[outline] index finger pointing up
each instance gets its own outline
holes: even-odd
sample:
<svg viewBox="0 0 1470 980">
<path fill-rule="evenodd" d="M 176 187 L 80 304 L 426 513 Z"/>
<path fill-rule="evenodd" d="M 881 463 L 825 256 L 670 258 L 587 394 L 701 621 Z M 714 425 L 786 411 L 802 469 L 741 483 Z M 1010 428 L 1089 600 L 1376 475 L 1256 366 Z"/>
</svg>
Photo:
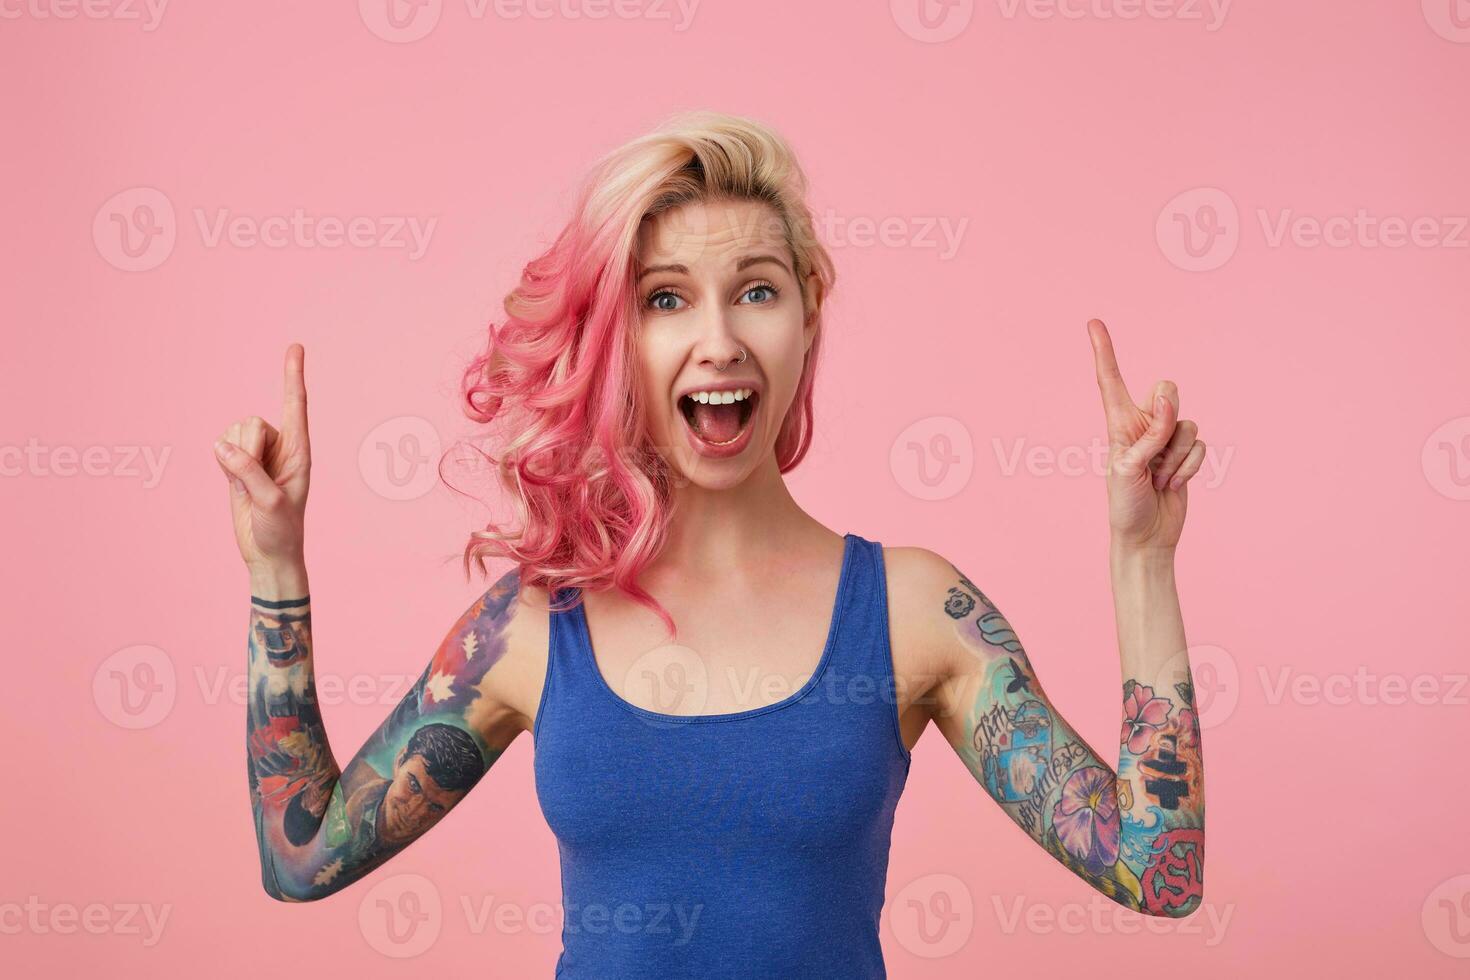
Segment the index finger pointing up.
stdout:
<svg viewBox="0 0 1470 980">
<path fill-rule="evenodd" d="M 304 347 L 299 344 L 292 344 L 286 351 L 282 427 L 283 435 L 290 434 L 305 439 L 307 435 L 307 399 L 304 378 Z"/>
<path fill-rule="evenodd" d="M 1088 331 L 1094 351 L 1097 380 L 1108 421 L 1125 419 L 1134 406 L 1118 366 L 1106 326 L 1098 318 L 1088 321 Z"/>
</svg>

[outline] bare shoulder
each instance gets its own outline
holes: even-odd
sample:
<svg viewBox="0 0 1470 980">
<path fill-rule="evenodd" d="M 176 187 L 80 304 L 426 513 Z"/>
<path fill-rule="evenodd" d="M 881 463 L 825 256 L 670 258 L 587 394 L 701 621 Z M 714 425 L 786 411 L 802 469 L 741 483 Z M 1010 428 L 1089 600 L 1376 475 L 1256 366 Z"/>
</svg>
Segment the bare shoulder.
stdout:
<svg viewBox="0 0 1470 980">
<path fill-rule="evenodd" d="M 884 547 L 884 559 L 887 577 L 891 640 L 896 670 L 905 675 L 944 678 L 958 659 L 954 622 L 968 615 L 977 605 L 988 602 L 978 588 L 950 561 L 934 551 L 920 547 Z"/>
<path fill-rule="evenodd" d="M 486 592 L 504 596 L 505 608 L 500 614 L 506 646 L 504 659 L 517 661 L 532 660 L 544 665 L 550 625 L 549 616 L 550 594 L 545 587 L 523 583 L 518 569 L 512 568 Z"/>
<path fill-rule="evenodd" d="M 462 662 L 469 665 L 479 661 L 477 686 L 487 727 L 494 728 L 507 743 L 518 731 L 531 730 L 546 670 L 549 641 L 549 596 L 546 588 L 522 583 L 518 568 L 511 568 L 492 583 L 463 614 L 445 641 L 463 654 Z"/>
</svg>

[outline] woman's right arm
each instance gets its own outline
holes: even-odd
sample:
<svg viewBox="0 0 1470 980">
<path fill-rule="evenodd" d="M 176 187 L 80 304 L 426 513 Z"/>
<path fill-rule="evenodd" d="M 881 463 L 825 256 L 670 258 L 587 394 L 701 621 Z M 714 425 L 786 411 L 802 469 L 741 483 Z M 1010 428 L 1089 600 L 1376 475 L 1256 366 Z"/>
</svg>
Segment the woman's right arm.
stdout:
<svg viewBox="0 0 1470 980">
<path fill-rule="evenodd" d="M 431 828 L 466 795 L 521 730 L 487 674 L 506 651 L 508 623 L 517 608 L 518 574 L 512 569 L 462 615 L 407 694 L 341 770 L 330 748 L 315 693 L 310 609 L 303 571 L 296 586 L 294 574 L 252 579 L 249 642 L 247 741 L 250 791 L 265 891 L 276 899 L 302 901 L 324 898 L 370 872 Z"/>
<path fill-rule="evenodd" d="M 519 575 L 513 570 L 497 582 L 458 619 L 412 688 L 344 768 L 338 767 L 321 719 L 314 677 L 311 611 L 304 560 L 303 525 L 310 466 L 302 347 L 293 344 L 286 354 L 285 402 L 280 432 L 255 415 L 234 425 L 216 443 L 216 455 L 231 484 L 230 499 L 237 543 L 250 574 L 247 740 L 248 774 L 264 887 L 268 894 L 283 901 L 309 901 L 334 893 L 376 868 L 433 826 L 474 786 L 522 728 L 490 670 L 506 653 L 509 625 L 518 607 Z"/>
</svg>

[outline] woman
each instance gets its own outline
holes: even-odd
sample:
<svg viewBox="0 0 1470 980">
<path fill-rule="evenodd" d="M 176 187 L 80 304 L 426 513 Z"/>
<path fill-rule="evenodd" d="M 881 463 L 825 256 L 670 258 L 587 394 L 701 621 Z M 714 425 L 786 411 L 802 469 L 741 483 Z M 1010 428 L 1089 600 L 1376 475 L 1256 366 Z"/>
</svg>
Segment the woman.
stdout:
<svg viewBox="0 0 1470 980">
<path fill-rule="evenodd" d="M 311 620 L 302 531 L 310 463 L 302 347 L 287 350 L 282 428 L 254 416 L 232 426 L 215 447 L 230 482 L 235 535 L 251 576 L 249 766 L 264 886 L 278 900 L 317 900 L 362 877 L 442 819 L 522 731 L 533 732 L 537 797 L 559 844 L 566 913 L 558 977 L 883 977 L 878 931 L 892 819 L 916 741 L 933 721 L 988 794 L 1044 849 L 1109 898 L 1150 915 L 1185 916 L 1201 902 L 1204 816 L 1199 731 L 1172 568 L 1190 481 L 1204 457 L 1195 424 L 1179 419 L 1176 387 L 1162 381 L 1142 409 L 1128 395 L 1103 323 L 1088 323 L 1109 434 L 1111 568 L 1123 678 L 1124 719 L 1115 767 L 1090 748 L 1049 700 L 1015 631 L 983 592 L 946 559 L 923 548 L 892 548 L 826 528 L 800 508 L 783 481 L 811 441 L 813 380 L 833 265 L 812 231 L 802 171 L 780 137 L 747 119 L 704 113 L 678 119 L 601 160 L 555 246 L 528 265 L 485 354 L 465 372 L 464 395 L 473 418 L 505 427 L 496 466 L 520 520 L 473 535 L 465 563 L 503 556 L 515 563 L 451 628 L 413 690 L 342 770 L 329 749 L 313 690 Z"/>
</svg>

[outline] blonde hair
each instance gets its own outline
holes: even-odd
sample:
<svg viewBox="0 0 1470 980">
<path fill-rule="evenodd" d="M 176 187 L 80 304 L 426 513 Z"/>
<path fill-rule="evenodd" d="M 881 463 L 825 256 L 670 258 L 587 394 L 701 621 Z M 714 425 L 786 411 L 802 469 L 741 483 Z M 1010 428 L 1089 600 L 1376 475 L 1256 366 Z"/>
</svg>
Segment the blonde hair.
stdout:
<svg viewBox="0 0 1470 980">
<path fill-rule="evenodd" d="M 618 588 L 656 612 L 673 633 L 673 619 L 637 582 L 638 575 L 658 555 L 666 540 L 672 476 L 665 460 L 647 440 L 634 340 L 640 316 L 636 293 L 638 233 L 646 221 L 694 201 L 751 200 L 766 203 L 774 212 L 791 253 L 806 316 L 819 320 L 793 400 L 778 433 L 774 452 L 781 473 L 796 467 L 810 446 L 813 424 L 813 382 L 821 338 L 821 302 L 836 280 L 828 250 L 817 240 L 807 199 L 807 179 L 789 145 L 769 127 L 750 119 L 704 110 L 675 115 L 655 130 L 607 153 L 594 164 L 579 193 L 573 215 L 550 248 L 525 266 L 519 285 L 504 299 L 505 322 L 489 326 L 489 345 L 464 372 L 462 390 L 465 412 L 478 422 L 506 421 L 508 434 L 500 457 L 489 456 L 519 515 L 516 527 L 489 526 L 473 533 L 463 555 L 466 566 L 505 556 L 518 564 L 522 582 L 548 588 Z"/>
</svg>

